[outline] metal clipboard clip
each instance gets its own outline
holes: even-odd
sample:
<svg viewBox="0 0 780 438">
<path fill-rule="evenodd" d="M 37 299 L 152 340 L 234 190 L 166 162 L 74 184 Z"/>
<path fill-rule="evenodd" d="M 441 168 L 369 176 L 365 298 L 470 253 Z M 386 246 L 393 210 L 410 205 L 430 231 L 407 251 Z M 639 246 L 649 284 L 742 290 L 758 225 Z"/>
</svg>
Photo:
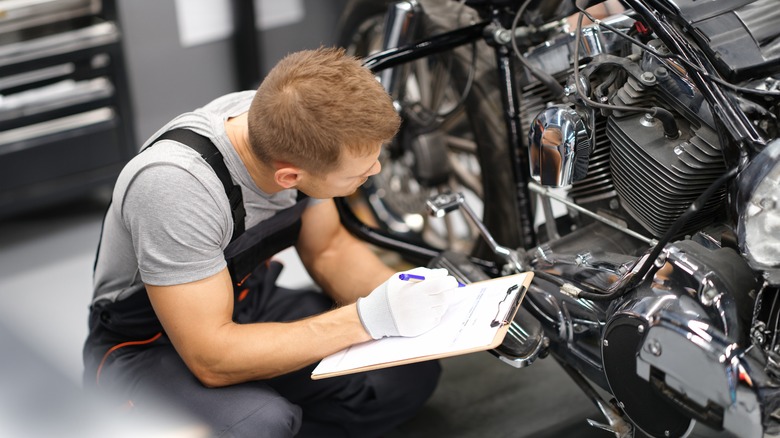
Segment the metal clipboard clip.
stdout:
<svg viewBox="0 0 780 438">
<path fill-rule="evenodd" d="M 508 288 L 504 297 L 498 304 L 496 314 L 491 323 L 490 322 L 490 327 L 494 327 L 506 325 L 511 322 L 510 318 L 514 315 L 521 300 L 524 294 L 522 293 L 525 288 L 524 285 L 522 288 L 515 296 L 509 309 L 505 314 L 503 319 L 499 321 L 499 314 L 501 311 L 501 306 L 506 300 L 512 292 L 520 287 L 517 283 Z"/>
</svg>

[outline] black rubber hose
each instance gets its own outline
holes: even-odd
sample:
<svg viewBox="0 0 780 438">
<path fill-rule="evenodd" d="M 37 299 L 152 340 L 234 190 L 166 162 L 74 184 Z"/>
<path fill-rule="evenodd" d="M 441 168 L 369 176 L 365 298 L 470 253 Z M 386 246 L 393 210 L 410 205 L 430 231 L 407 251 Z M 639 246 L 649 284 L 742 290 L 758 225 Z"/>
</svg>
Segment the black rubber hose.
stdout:
<svg viewBox="0 0 780 438">
<path fill-rule="evenodd" d="M 681 216 L 677 218 L 670 228 L 652 250 L 643 264 L 630 281 L 622 287 L 608 294 L 602 294 L 584 291 L 579 293 L 577 297 L 594 301 L 605 301 L 612 300 L 621 296 L 634 287 L 640 282 L 649 271 L 665 246 L 674 238 L 682 227 L 690 218 L 693 215 L 702 209 L 713 194 L 725 183 L 737 174 L 738 168 L 733 168 L 722 175 L 711 184 L 689 207 Z"/>
<path fill-rule="evenodd" d="M 666 138 L 671 139 L 675 139 L 679 137 L 679 132 L 677 124 L 674 117 L 672 113 L 662 108 L 658 107 L 653 107 L 649 114 L 661 121 L 664 130 L 664 134 Z"/>
</svg>

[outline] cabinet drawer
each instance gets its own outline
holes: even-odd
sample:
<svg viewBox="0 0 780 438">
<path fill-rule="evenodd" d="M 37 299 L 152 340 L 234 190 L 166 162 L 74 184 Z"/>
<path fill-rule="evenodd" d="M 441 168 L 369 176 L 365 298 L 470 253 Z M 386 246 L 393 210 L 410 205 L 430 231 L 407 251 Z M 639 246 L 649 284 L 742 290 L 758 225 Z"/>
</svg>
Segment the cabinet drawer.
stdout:
<svg viewBox="0 0 780 438">
<path fill-rule="evenodd" d="M 121 162 L 127 159 L 118 146 L 119 142 L 118 121 L 113 110 L 109 107 L 95 110 L 10 130 L 0 133 L 0 191 L 10 190 L 34 183 L 58 178 Z"/>
</svg>

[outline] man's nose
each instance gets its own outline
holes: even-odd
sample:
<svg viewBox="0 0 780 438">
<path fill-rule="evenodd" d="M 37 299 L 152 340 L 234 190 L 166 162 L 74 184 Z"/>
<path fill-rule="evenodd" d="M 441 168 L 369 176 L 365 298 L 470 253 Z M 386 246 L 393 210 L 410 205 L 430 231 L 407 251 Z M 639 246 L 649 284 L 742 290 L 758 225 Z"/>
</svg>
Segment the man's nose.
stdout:
<svg viewBox="0 0 780 438">
<path fill-rule="evenodd" d="M 377 174 L 381 172 L 382 167 L 381 163 L 377 160 L 374 165 L 370 170 L 368 175 L 366 176 L 372 176 Z"/>
</svg>

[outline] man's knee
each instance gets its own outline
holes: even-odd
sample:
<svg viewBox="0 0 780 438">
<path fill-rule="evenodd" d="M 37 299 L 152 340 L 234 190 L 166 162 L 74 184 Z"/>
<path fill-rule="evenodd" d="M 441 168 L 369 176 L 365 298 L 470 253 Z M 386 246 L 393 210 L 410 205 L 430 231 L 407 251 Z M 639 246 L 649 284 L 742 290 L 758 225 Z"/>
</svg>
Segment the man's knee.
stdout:
<svg viewBox="0 0 780 438">
<path fill-rule="evenodd" d="M 393 405 L 406 411 L 416 411 L 431 397 L 437 385 L 441 372 L 441 367 L 438 361 L 430 361 L 386 369 L 370 378 L 375 386 L 377 395 L 380 399 L 380 403 Z"/>
<path fill-rule="evenodd" d="M 235 419 L 221 430 L 217 430 L 215 435 L 221 437 L 245 437 L 249 436 L 274 438 L 279 437 L 294 437 L 301 427 L 302 415 L 301 408 L 281 397 L 275 397 L 253 410 Z"/>
<path fill-rule="evenodd" d="M 405 371 L 407 378 L 401 379 L 407 385 L 407 393 L 410 398 L 408 401 L 411 405 L 421 406 L 430 398 L 437 386 L 441 373 L 441 367 L 439 361 L 430 361 L 421 363 L 409 365 L 409 370 Z"/>
</svg>

